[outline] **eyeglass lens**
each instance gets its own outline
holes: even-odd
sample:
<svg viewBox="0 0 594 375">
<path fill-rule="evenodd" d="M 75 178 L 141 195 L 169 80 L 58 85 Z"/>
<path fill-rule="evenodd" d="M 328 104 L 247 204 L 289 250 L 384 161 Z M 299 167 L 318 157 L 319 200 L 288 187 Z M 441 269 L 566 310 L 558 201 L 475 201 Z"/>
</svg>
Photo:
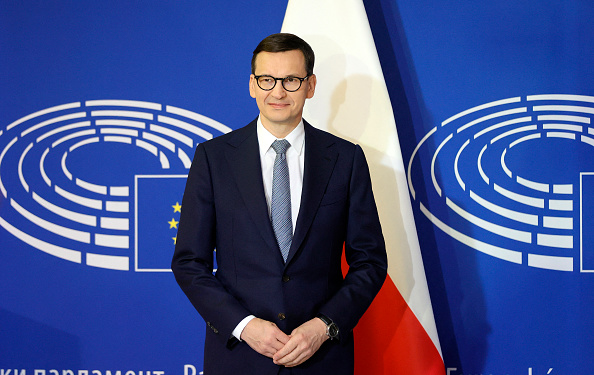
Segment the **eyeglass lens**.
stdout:
<svg viewBox="0 0 594 375">
<path fill-rule="evenodd" d="M 275 78 L 271 76 L 259 76 L 257 79 L 258 86 L 264 90 L 272 90 L 275 86 L 277 80 L 280 80 L 284 89 L 288 91 L 296 91 L 300 88 L 302 83 L 302 79 L 295 77 L 290 76 L 282 79 L 278 78 Z"/>
</svg>

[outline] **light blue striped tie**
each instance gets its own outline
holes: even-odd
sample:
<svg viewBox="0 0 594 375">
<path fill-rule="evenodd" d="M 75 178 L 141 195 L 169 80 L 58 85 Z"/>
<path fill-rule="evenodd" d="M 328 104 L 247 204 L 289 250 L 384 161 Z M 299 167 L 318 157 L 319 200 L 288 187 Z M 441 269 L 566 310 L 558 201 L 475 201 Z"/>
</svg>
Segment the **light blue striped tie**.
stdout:
<svg viewBox="0 0 594 375">
<path fill-rule="evenodd" d="M 286 156 L 286 151 L 290 146 L 288 140 L 274 140 L 272 147 L 277 154 L 275 160 L 273 170 L 272 192 L 271 203 L 271 221 L 280 250 L 284 260 L 286 262 L 291 245 L 292 239 L 292 228 L 291 205 L 290 187 L 289 174 Z"/>
</svg>

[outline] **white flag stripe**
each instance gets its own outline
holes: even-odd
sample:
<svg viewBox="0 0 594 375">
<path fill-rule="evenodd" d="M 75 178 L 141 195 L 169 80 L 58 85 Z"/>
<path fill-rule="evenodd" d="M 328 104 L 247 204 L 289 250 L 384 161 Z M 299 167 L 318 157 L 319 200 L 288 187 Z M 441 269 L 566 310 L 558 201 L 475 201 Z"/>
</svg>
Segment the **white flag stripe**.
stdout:
<svg viewBox="0 0 594 375">
<path fill-rule="evenodd" d="M 388 272 L 401 294 L 441 354 L 440 348 L 413 216 L 392 108 L 375 46 L 363 4 L 361 0 L 344 0 L 339 2 L 330 0 L 290 0 L 281 31 L 294 33 L 310 43 L 316 54 L 316 66 L 314 70 L 318 79 L 315 96 L 306 103 L 303 116 L 314 125 L 361 145 L 367 157 L 372 177 L 373 186 L 389 256 Z"/>
</svg>

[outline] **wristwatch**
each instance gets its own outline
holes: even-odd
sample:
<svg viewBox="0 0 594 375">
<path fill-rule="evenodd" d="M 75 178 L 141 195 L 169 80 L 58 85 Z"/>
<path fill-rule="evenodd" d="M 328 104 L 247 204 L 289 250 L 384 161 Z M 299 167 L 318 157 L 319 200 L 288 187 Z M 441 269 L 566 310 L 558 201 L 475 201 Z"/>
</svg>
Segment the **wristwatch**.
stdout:
<svg viewBox="0 0 594 375">
<path fill-rule="evenodd" d="M 318 318 L 323 321 L 326 325 L 326 334 L 330 339 L 331 340 L 338 339 L 339 332 L 339 328 L 338 327 L 331 319 L 326 316 L 322 314 L 318 314 L 317 317 Z"/>
</svg>

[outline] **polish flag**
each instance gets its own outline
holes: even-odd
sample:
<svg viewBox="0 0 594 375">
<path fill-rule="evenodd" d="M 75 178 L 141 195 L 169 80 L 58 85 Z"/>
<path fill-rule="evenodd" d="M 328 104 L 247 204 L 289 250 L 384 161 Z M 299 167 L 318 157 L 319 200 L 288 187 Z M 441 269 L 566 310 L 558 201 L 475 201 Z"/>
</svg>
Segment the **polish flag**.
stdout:
<svg viewBox="0 0 594 375">
<path fill-rule="evenodd" d="M 372 182 L 388 253 L 388 276 L 382 289 L 355 329 L 355 371 L 356 375 L 371 374 L 411 374 L 444 375 L 445 371 L 418 240 L 392 108 L 365 10 L 362 0 L 289 0 L 281 32 L 295 33 L 308 42 L 316 53 L 315 71 L 318 81 L 314 98 L 308 100 L 304 110 L 304 117 L 314 125 L 358 144 L 364 149 L 371 173 Z"/>
</svg>

